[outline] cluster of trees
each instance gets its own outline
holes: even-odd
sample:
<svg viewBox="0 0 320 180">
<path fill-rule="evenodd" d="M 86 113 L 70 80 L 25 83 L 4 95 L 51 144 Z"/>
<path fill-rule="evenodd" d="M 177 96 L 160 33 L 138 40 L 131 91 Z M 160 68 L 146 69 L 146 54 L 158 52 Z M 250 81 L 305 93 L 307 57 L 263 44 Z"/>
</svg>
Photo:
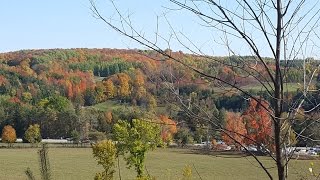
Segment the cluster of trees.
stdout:
<svg viewBox="0 0 320 180">
<path fill-rule="evenodd" d="M 120 121 L 114 125 L 114 138 L 115 142 L 111 140 L 104 140 L 93 145 L 92 147 L 94 156 L 97 160 L 99 164 L 103 166 L 104 171 L 96 174 L 95 178 L 96 180 L 109 179 L 113 179 L 114 170 L 115 162 L 116 157 L 122 155 L 127 163 L 129 169 L 133 167 L 137 173 L 137 179 L 147 179 L 147 176 L 144 174 L 146 153 L 150 150 L 154 149 L 158 146 L 162 144 L 160 136 L 161 131 L 159 125 L 153 122 L 145 120 L 134 119 L 130 122 L 126 121 Z"/>
<path fill-rule="evenodd" d="M 210 116 L 219 117 L 216 121 L 221 124 L 228 124 L 224 117 L 224 111 L 231 111 L 243 113 L 250 103 L 246 101 L 246 95 L 233 91 L 222 93 L 217 92 L 216 84 L 209 82 L 196 73 L 169 59 L 161 61 L 149 61 L 152 57 L 160 59 L 165 57 L 153 51 L 122 50 L 110 49 L 75 49 L 65 50 L 55 49 L 53 50 L 32 50 L 4 53 L 0 53 L 0 128 L 3 129 L 7 125 L 13 126 L 16 131 L 17 137 L 23 137 L 29 125 L 38 124 L 41 130 L 41 136 L 45 138 L 62 138 L 74 136 L 76 131 L 80 138 L 88 137 L 97 131 L 102 132 L 108 136 L 112 133 L 112 128 L 115 123 L 123 118 L 124 110 L 117 109 L 106 112 L 89 107 L 101 102 L 112 101 L 124 106 L 134 106 L 142 112 L 136 118 L 144 117 L 147 111 L 153 113 L 157 120 L 166 124 L 173 124 L 174 126 L 163 127 L 163 139 L 168 142 L 175 138 L 180 142 L 205 141 L 209 138 L 223 139 L 221 134 L 210 129 L 208 124 L 194 117 L 188 116 L 180 105 L 176 104 L 181 99 L 188 100 L 184 102 L 192 112 L 200 116 L 205 115 L 198 107 L 209 112 Z M 262 68 L 263 64 L 257 63 L 252 56 L 242 57 L 235 56 L 227 57 L 216 57 L 211 61 L 202 61 L 202 57 L 178 52 L 170 52 L 173 57 L 181 59 L 185 63 L 201 68 L 204 72 L 217 74 L 218 78 L 228 81 L 237 81 L 236 83 L 242 85 L 253 85 L 257 83 L 251 77 L 241 78 L 243 71 L 218 63 L 217 59 L 226 63 L 239 64 L 244 59 L 258 70 Z M 288 71 L 288 82 L 295 82 L 301 79 L 300 72 L 303 64 L 296 60 Z M 251 91 L 253 95 L 260 96 L 270 102 L 270 98 L 265 91 Z M 286 92 L 293 100 L 301 96 L 301 91 Z M 318 62 L 311 59 L 307 61 L 307 73 L 311 73 L 308 67 L 316 66 Z M 309 127 L 309 131 L 316 131 Z M 268 64 L 270 59 L 265 58 Z M 246 122 L 246 128 L 250 125 Z M 299 73 L 299 77 L 294 76 Z M 180 128 L 176 128 L 178 123 Z"/>
<path fill-rule="evenodd" d="M 38 143 L 41 142 L 42 139 L 40 131 L 40 126 L 37 124 L 33 124 L 35 125 L 30 125 L 27 130 L 26 130 L 24 135 L 23 140 L 32 144 L 33 145 Z M 6 125 L 2 130 L 1 141 L 4 143 L 8 143 L 10 147 L 11 145 L 12 147 L 12 143 L 15 143 L 17 139 L 16 131 L 15 130 L 11 125 Z"/>
<path fill-rule="evenodd" d="M 248 108 L 241 114 L 240 113 L 228 112 L 226 114 L 226 123 L 225 128 L 228 133 L 223 133 L 222 137 L 224 141 L 228 144 L 234 145 L 239 149 L 244 145 L 257 145 L 258 149 L 261 150 L 261 144 L 273 151 L 272 130 L 272 120 L 269 115 L 267 110 L 262 107 L 262 105 L 267 106 L 267 102 L 262 100 L 258 102 L 252 99 L 250 99 Z"/>
</svg>

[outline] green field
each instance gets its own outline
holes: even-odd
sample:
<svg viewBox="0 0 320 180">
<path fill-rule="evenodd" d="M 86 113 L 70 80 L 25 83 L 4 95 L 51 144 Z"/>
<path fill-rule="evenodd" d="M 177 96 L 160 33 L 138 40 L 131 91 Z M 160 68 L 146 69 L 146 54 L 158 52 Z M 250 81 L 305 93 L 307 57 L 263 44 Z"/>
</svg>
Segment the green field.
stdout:
<svg viewBox="0 0 320 180">
<path fill-rule="evenodd" d="M 188 164 L 192 166 L 194 165 L 203 179 L 233 180 L 268 179 L 261 169 L 257 167 L 257 163 L 251 157 L 231 156 L 214 156 L 195 154 L 187 150 L 171 149 L 159 149 L 148 154 L 146 162 L 146 166 L 149 173 L 159 179 L 180 179 L 183 167 Z M 54 179 L 61 180 L 84 180 L 93 179 L 95 173 L 101 170 L 93 158 L 91 152 L 91 148 L 50 148 L 49 153 Z M 0 180 L 25 180 L 24 171 L 29 167 L 32 169 L 39 180 L 39 175 L 37 149 L 0 149 Z M 299 179 L 299 176 L 309 174 L 308 169 L 311 161 L 303 160 L 292 160 L 289 171 L 290 175 L 289 179 Z M 136 173 L 132 170 L 126 170 L 124 161 L 121 161 L 121 165 L 122 179 L 134 179 Z M 269 158 L 263 157 L 262 161 L 272 167 L 272 162 Z M 316 169 L 320 169 L 320 162 L 314 161 Z M 193 179 L 199 179 L 193 168 Z M 272 168 L 272 172 L 275 173 L 275 168 Z M 119 179 L 117 175 L 115 179 Z"/>
<path fill-rule="evenodd" d="M 101 111 L 111 111 L 113 110 L 121 107 L 125 105 L 123 105 L 115 101 L 109 100 L 108 101 L 96 104 L 97 105 L 91 106 L 94 108 Z"/>
<path fill-rule="evenodd" d="M 266 89 L 260 84 L 249 84 L 251 85 L 242 86 L 241 89 L 246 91 L 250 91 L 250 90 L 255 92 L 266 91 Z M 300 84 L 296 83 L 285 83 L 284 86 L 284 91 L 287 92 L 294 92 L 298 90 L 300 88 L 301 90 L 302 86 Z M 234 93 L 238 92 L 239 94 L 239 91 L 234 88 L 226 87 L 223 88 L 219 87 L 215 87 L 217 88 L 213 88 L 215 93 L 224 93 L 229 91 Z M 269 90 L 271 90 L 267 85 L 267 83 L 265 83 Z"/>
</svg>

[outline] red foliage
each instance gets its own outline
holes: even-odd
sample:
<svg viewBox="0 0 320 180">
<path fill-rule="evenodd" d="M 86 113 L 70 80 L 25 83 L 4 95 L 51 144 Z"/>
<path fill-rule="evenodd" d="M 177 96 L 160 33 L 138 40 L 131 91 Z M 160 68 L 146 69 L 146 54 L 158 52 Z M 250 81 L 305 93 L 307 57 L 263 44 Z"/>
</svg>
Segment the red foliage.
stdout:
<svg viewBox="0 0 320 180">
<path fill-rule="evenodd" d="M 242 116 L 238 113 L 230 112 L 226 112 L 226 122 L 225 129 L 227 130 L 225 134 L 224 132 L 222 135 L 222 137 L 225 143 L 229 145 L 233 145 L 234 144 L 238 149 L 241 147 L 240 144 L 244 144 L 245 140 L 245 137 L 247 133 L 247 131 L 244 124 Z"/>
<path fill-rule="evenodd" d="M 4 85 L 8 82 L 6 78 L 2 75 L 0 75 L 0 85 Z"/>
<path fill-rule="evenodd" d="M 19 98 L 17 97 L 13 97 L 9 99 L 9 102 L 14 103 L 20 103 L 21 102 Z"/>
<path fill-rule="evenodd" d="M 250 99 L 248 108 L 246 110 L 243 114 L 243 117 L 246 123 L 246 126 L 248 137 L 255 141 L 256 141 L 256 143 L 250 140 L 247 141 L 247 144 L 257 144 L 258 146 L 262 144 L 271 147 L 272 145 L 272 120 L 268 112 L 268 108 L 269 106 L 267 102 L 261 99 L 258 103 L 255 99 Z"/>
</svg>

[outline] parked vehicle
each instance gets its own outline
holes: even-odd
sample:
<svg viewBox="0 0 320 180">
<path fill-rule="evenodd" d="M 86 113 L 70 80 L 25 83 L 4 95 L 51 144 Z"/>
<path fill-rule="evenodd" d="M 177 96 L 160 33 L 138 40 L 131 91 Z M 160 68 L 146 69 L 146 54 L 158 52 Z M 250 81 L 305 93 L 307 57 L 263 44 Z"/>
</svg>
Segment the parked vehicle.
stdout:
<svg viewBox="0 0 320 180">
<path fill-rule="evenodd" d="M 314 150 L 310 150 L 306 153 L 309 155 L 313 155 L 311 156 L 317 155 L 317 151 L 316 153 Z"/>
</svg>

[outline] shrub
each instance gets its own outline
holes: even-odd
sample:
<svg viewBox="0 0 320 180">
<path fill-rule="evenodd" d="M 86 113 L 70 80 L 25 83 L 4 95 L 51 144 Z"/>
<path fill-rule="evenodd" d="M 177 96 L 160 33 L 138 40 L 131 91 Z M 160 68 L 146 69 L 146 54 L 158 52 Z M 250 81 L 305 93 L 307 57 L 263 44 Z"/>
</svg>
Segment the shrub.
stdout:
<svg viewBox="0 0 320 180">
<path fill-rule="evenodd" d="M 40 126 L 37 124 L 33 124 L 35 125 L 30 125 L 26 131 L 24 137 L 29 143 L 35 144 L 41 142 L 42 139 L 40 131 Z"/>
<path fill-rule="evenodd" d="M 93 141 L 94 142 L 102 141 L 102 140 L 106 139 L 106 137 L 105 133 L 96 131 L 97 132 L 91 132 L 88 134 L 89 140 Z"/>
<path fill-rule="evenodd" d="M 2 131 L 2 142 L 10 144 L 10 145 L 15 142 L 17 138 L 16 136 L 16 132 L 14 128 L 12 126 L 8 125 L 4 127 Z"/>
</svg>

